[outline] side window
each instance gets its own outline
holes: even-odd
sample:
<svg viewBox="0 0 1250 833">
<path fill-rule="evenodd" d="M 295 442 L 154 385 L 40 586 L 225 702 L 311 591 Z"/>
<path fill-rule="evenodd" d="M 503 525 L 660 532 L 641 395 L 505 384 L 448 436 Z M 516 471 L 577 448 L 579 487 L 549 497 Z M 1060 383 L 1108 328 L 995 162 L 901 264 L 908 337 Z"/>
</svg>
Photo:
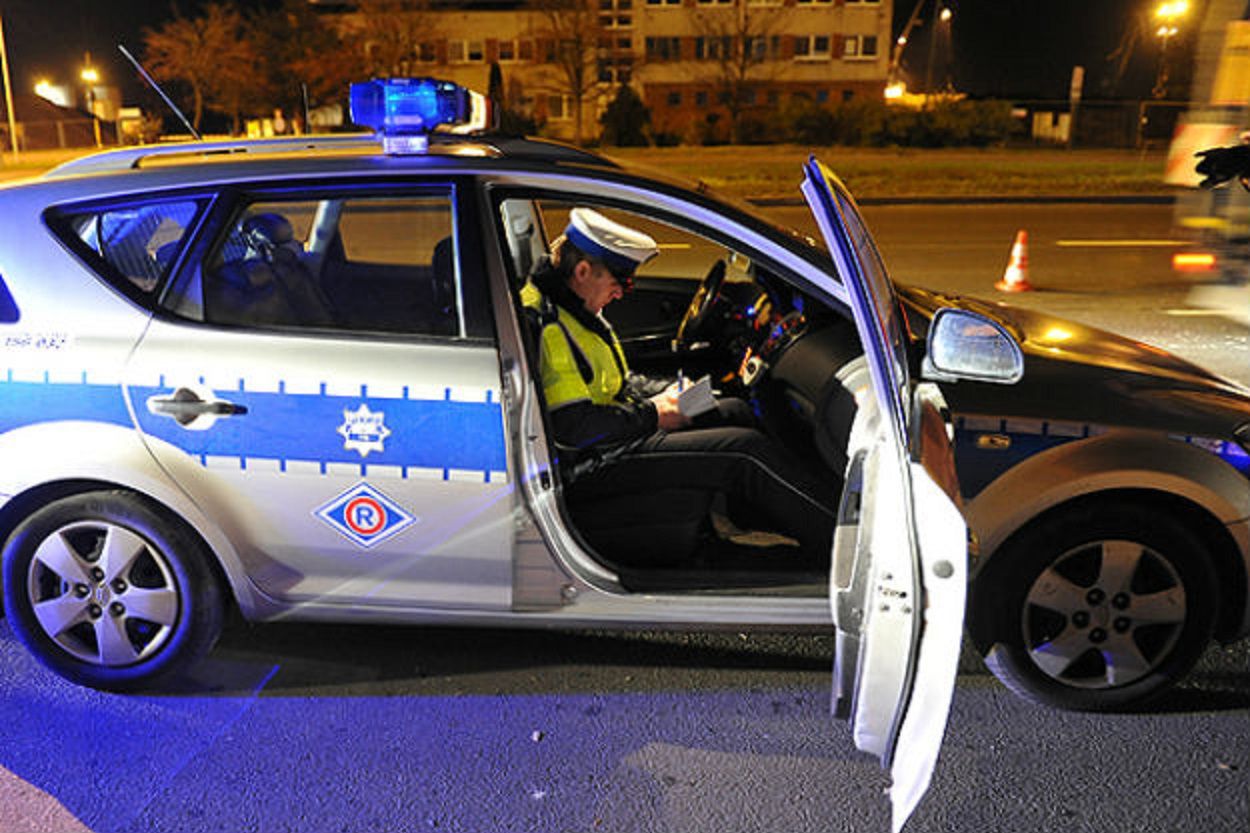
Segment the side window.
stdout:
<svg viewBox="0 0 1250 833">
<path fill-rule="evenodd" d="M 200 303 L 178 304 L 179 313 L 197 309 L 206 323 L 279 329 L 303 328 L 452 337 L 462 334 L 452 200 L 449 192 L 423 194 L 339 196 L 292 200 L 261 200 L 249 203 L 234 219 L 223 238 L 207 256 L 199 280 Z"/>
<path fill-rule="evenodd" d="M 744 254 L 733 250 L 689 229 L 652 217 L 611 206 L 596 205 L 592 200 L 579 199 L 575 201 L 543 200 L 539 203 L 542 222 L 553 238 L 561 233 L 568 223 L 569 210 L 578 206 L 590 207 L 612 220 L 647 234 L 658 243 L 661 254 L 638 269 L 634 278 L 639 282 L 674 280 L 685 282 L 701 281 L 718 258 L 726 261 L 726 281 L 733 283 L 751 282 L 754 277 L 750 259 Z"/>
<path fill-rule="evenodd" d="M 135 204 L 67 213 L 53 224 L 92 264 L 104 277 L 132 296 L 152 296 L 163 278 L 169 271 L 187 241 L 187 232 L 202 206 L 198 200 L 181 200 Z"/>
</svg>

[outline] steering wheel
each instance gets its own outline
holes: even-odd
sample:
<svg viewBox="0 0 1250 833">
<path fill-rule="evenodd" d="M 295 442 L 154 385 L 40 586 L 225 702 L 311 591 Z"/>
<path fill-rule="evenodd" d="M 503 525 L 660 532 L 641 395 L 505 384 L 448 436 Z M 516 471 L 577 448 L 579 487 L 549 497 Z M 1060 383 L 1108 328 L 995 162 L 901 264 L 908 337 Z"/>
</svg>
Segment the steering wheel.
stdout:
<svg viewBox="0 0 1250 833">
<path fill-rule="evenodd" d="M 712 317 L 711 312 L 726 278 L 727 265 L 725 259 L 718 259 L 711 267 L 692 298 L 678 327 L 675 343 L 679 347 L 688 347 L 698 341 L 703 340 Z"/>
</svg>

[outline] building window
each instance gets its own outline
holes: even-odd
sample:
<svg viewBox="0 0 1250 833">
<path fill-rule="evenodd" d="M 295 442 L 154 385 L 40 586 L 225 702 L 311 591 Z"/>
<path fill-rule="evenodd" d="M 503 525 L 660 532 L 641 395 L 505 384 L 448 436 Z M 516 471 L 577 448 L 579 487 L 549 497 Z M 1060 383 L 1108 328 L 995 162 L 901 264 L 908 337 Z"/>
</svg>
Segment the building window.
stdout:
<svg viewBox="0 0 1250 833">
<path fill-rule="evenodd" d="M 681 107 L 682 94 L 678 91 L 673 92 L 669 92 L 666 97 L 666 104 L 670 107 Z"/>
<path fill-rule="evenodd" d="M 650 61 L 672 61 L 680 59 L 680 37 L 646 37 L 645 42 L 645 49 L 646 59 Z"/>
<path fill-rule="evenodd" d="M 606 29 L 627 28 L 632 27 L 632 16 L 630 12 L 632 8 L 632 0 L 600 0 L 599 6 L 600 10 L 599 20 L 601 27 Z"/>
<path fill-rule="evenodd" d="M 505 62 L 515 61 L 517 52 L 515 40 L 500 40 L 498 43 L 498 61 Z"/>
<path fill-rule="evenodd" d="M 833 0 L 796 0 L 798 5 L 833 5 Z M 847 2 L 852 2 L 852 0 L 847 0 Z"/>
<path fill-rule="evenodd" d="M 417 57 L 420 62 L 427 63 L 433 63 L 437 61 L 437 52 L 435 43 L 431 42 L 421 42 L 417 48 Z"/>
<path fill-rule="evenodd" d="M 826 35 L 795 36 L 795 47 L 794 52 L 796 60 L 829 60 L 831 56 L 830 48 L 831 38 Z"/>
<path fill-rule="evenodd" d="M 854 98 L 854 90 L 848 89 L 844 89 L 841 94 L 842 102 L 847 103 L 851 102 Z"/>
<path fill-rule="evenodd" d="M 768 90 L 766 98 L 768 105 L 775 105 L 779 104 L 780 96 L 777 90 Z"/>
<path fill-rule="evenodd" d="M 485 53 L 484 42 L 480 40 L 449 40 L 448 45 L 448 58 L 450 63 L 483 62 Z"/>
<path fill-rule="evenodd" d="M 708 93 L 705 91 L 697 91 L 695 94 L 695 104 L 699 107 L 706 107 L 708 104 Z"/>
<path fill-rule="evenodd" d="M 569 97 L 560 95 L 548 95 L 546 99 L 547 107 L 547 117 L 551 120 L 567 120 L 572 118 L 572 113 L 569 104 Z"/>
<path fill-rule="evenodd" d="M 680 7 L 682 3 L 682 0 L 647 0 L 647 6 L 654 6 Z"/>
<path fill-rule="evenodd" d="M 828 90 L 822 89 L 816 92 L 815 99 L 817 103 L 827 103 L 829 97 Z"/>
<path fill-rule="evenodd" d="M 743 105 L 748 106 L 752 106 L 756 104 L 756 91 L 753 89 L 746 89 L 741 92 L 740 100 Z"/>
<path fill-rule="evenodd" d="M 518 41 L 518 59 L 521 61 L 532 61 L 534 56 L 534 41 L 527 39 L 522 39 Z"/>
<path fill-rule="evenodd" d="M 860 59 L 867 60 L 876 59 L 878 52 L 878 38 L 874 35 L 852 35 L 846 37 L 843 43 L 843 52 L 842 57 L 846 59 Z"/>
<path fill-rule="evenodd" d="M 629 59 L 600 59 L 597 66 L 598 78 L 600 82 L 608 84 L 624 84 L 630 81 L 632 74 L 632 66 Z"/>
<path fill-rule="evenodd" d="M 696 37 L 695 42 L 695 59 L 700 60 L 721 60 L 732 56 L 732 36 L 719 36 L 717 37 Z"/>
<path fill-rule="evenodd" d="M 767 36 L 755 36 L 747 35 L 744 40 L 747 55 L 754 60 L 775 60 L 781 55 L 781 37 L 777 35 Z"/>
</svg>

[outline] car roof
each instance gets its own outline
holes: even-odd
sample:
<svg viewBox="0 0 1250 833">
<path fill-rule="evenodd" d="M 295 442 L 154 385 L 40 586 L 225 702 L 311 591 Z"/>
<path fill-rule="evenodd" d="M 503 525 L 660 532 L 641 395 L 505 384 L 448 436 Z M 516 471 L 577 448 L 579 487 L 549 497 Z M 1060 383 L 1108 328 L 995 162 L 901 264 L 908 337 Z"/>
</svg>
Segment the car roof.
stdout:
<svg viewBox="0 0 1250 833">
<path fill-rule="evenodd" d="M 334 159 L 337 165 L 351 167 L 350 160 L 389 160 L 393 163 L 426 164 L 423 160 L 452 159 L 504 159 L 551 164 L 574 164 L 619 169 L 618 164 L 598 154 L 554 141 L 501 134 L 486 133 L 469 135 L 437 133 L 431 135 L 429 153 L 390 156 L 383 153 L 380 140 L 372 134 L 358 133 L 253 139 L 232 139 L 135 146 L 89 155 L 63 163 L 45 174 L 43 179 L 57 179 L 80 175 L 113 174 L 158 168 L 168 171 L 177 167 L 192 166 L 202 170 L 203 164 L 265 161 L 277 168 L 292 165 L 288 160 Z"/>
</svg>

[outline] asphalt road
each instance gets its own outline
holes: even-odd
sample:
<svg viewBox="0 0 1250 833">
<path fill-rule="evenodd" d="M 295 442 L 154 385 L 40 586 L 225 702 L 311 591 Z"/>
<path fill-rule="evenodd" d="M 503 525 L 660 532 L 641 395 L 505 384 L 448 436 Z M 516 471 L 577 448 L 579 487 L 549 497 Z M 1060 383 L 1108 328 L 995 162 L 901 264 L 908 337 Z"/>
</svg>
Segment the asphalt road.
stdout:
<svg viewBox="0 0 1250 833">
<path fill-rule="evenodd" d="M 887 779 L 872 760 L 855 752 L 847 727 L 828 717 L 830 638 L 823 636 L 505 632 L 455 629 L 236 624 L 182 690 L 155 696 L 112 696 L 71 686 L 34 664 L 0 621 L 0 833 L 186 831 L 672 831 L 882 831 L 888 829 Z M 1143 713 L 1103 716 L 1063 713 L 1030 705 L 1012 696 L 966 656 L 934 785 L 908 831 L 1110 831 L 1243 833 L 1250 830 L 1250 647 L 1214 648 L 1184 686 Z M 992 295 L 1017 227 L 1030 230 L 1033 292 L 1013 299 L 1217 359 L 1245 377 L 1245 331 L 1221 318 L 1169 313 L 1184 306 L 1193 282 L 1174 279 L 1161 246 L 1071 247 L 1061 240 L 1167 240 L 1168 211 L 1159 207 L 873 207 L 867 213 L 888 262 L 901 279 L 977 295 Z"/>
</svg>

